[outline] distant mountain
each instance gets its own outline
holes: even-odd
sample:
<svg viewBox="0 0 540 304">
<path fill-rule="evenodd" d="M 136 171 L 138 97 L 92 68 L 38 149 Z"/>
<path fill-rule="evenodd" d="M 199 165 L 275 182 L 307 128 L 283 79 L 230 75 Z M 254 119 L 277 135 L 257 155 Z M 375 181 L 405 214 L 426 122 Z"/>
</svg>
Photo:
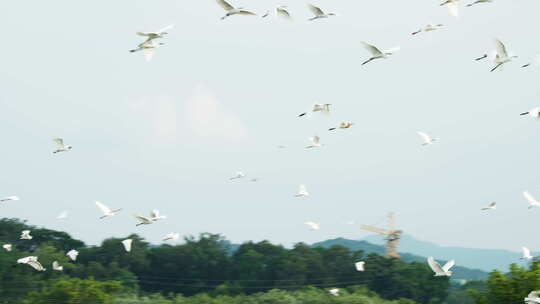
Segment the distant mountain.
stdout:
<svg viewBox="0 0 540 304">
<path fill-rule="evenodd" d="M 340 245 L 348 248 L 352 250 L 361 250 L 368 254 L 372 253 L 384 255 L 386 251 L 385 247 L 381 245 L 377 245 L 363 240 L 358 241 L 341 238 L 335 238 L 337 239 L 328 240 L 312 244 L 312 247 L 323 247 L 327 248 L 336 245 Z M 456 266 L 452 269 L 454 273 L 452 278 L 456 280 L 482 280 L 487 278 L 488 273 L 478 269 L 471 269 L 464 267 L 462 263 L 460 266 Z M 426 263 L 426 257 L 407 253 L 401 253 L 400 251 L 401 259 L 406 262 L 419 262 Z M 434 254 L 432 255 L 438 260 L 445 260 L 445 258 Z"/>
<path fill-rule="evenodd" d="M 453 259 L 456 260 L 457 265 L 484 270 L 489 272 L 495 269 L 506 271 L 511 263 L 519 263 L 520 253 L 505 250 L 491 249 L 481 249 L 457 247 L 444 247 L 429 242 L 418 240 L 409 235 L 403 235 L 400 241 L 399 251 L 422 256 L 432 256 L 438 259 L 445 260 Z M 367 237 L 363 240 L 376 245 L 384 245 L 385 241 L 382 237 L 375 235 Z"/>
</svg>

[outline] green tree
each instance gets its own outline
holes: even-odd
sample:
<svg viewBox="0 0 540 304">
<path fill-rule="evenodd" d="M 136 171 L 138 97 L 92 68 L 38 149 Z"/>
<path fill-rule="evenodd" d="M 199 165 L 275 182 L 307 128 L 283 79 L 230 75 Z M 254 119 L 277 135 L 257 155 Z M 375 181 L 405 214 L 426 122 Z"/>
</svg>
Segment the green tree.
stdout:
<svg viewBox="0 0 540 304">
<path fill-rule="evenodd" d="M 25 304 L 48 304 L 52 303 L 59 304 L 108 304 L 113 303 L 114 296 L 122 291 L 121 283 L 112 281 L 104 282 L 99 282 L 92 279 L 83 280 L 79 279 L 61 279 L 50 286 L 40 291 L 30 293 L 22 303 Z"/>
</svg>

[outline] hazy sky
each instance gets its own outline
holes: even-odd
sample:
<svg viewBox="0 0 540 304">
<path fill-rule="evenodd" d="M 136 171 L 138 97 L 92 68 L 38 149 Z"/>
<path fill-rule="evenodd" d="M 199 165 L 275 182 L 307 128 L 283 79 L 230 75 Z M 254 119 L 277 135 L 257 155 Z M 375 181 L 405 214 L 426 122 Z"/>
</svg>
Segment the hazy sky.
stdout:
<svg viewBox="0 0 540 304">
<path fill-rule="evenodd" d="M 540 199 L 538 166 L 540 122 L 517 114 L 540 105 L 538 85 L 540 70 L 519 68 L 540 53 L 540 40 L 536 36 L 540 3 L 535 0 L 500 0 L 466 9 L 462 3 L 460 18 L 451 17 L 438 1 L 351 0 L 319 0 L 313 3 L 339 16 L 308 23 L 309 12 L 304 1 L 236 1 L 232 3 L 261 13 L 286 3 L 295 20 L 234 16 L 221 22 L 224 11 L 212 0 L 31 1 L 2 2 L 0 24 L 3 29 L 0 83 L 1 126 L 3 142 L 0 196 L 19 195 L 23 200 L 0 205 L 0 216 L 23 218 L 36 225 L 64 230 L 92 245 L 109 236 L 123 237 L 134 231 L 156 243 L 169 231 L 187 235 L 202 232 L 221 233 L 234 242 L 267 239 L 287 245 L 300 241 L 313 242 L 340 236 L 359 240 L 369 234 L 358 229 L 359 224 L 379 224 L 388 211 L 396 211 L 398 227 L 417 238 L 445 245 L 518 250 L 522 245 L 540 251 L 537 229 L 540 209 L 528 210 L 521 191 L 528 190 Z M 172 23 L 176 25 L 151 62 L 145 62 L 142 54 L 127 52 L 143 40 L 134 32 L 155 30 Z M 494 48 L 493 38 L 499 38 L 520 57 L 501 71 L 490 73 L 491 63 L 472 60 Z M 360 66 L 370 56 L 361 46 L 362 39 L 386 49 L 400 44 L 402 50 L 391 58 Z M 136 227 L 132 214 L 147 214 L 155 207 L 170 218 L 152 225 Z M 331 117 L 296 118 L 314 103 L 332 103 Z M 116 217 L 100 221 L 94 200 L 125 210 Z M 74 146 L 73 152 L 53 155 L 53 137 L 61 137 Z M 428 23 L 445 23 L 444 30 L 411 36 L 411 32 Z M 422 148 L 418 129 L 441 139 L 434 145 Z M 237 170 L 259 179 L 258 183 L 228 180 Z M 354 121 L 354 128 L 331 133 L 326 130 L 342 121 Z M 326 146 L 317 150 L 303 149 L 317 133 Z M 313 196 L 299 199 L 294 197 L 299 184 L 304 182 Z M 308 220 L 321 221 L 321 230 L 313 233 L 302 223 Z M 500 204 L 494 212 L 482 213 L 479 209 L 493 200 Z M 69 220 L 59 221 L 54 218 L 63 210 L 69 211 Z"/>
</svg>

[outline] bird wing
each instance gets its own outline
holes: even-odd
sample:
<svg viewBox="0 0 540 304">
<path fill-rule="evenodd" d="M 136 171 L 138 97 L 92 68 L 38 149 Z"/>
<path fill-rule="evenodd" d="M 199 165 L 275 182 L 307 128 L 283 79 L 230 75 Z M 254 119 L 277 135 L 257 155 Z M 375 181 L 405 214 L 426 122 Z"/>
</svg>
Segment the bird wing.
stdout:
<svg viewBox="0 0 540 304">
<path fill-rule="evenodd" d="M 450 2 L 445 5 L 447 6 L 449 11 L 452 16 L 457 17 L 459 16 L 459 7 L 457 2 Z"/>
<path fill-rule="evenodd" d="M 102 212 L 102 213 L 107 214 L 111 212 L 111 209 L 109 208 L 105 205 L 98 201 L 95 202 L 97 206 Z"/>
<path fill-rule="evenodd" d="M 447 272 L 455 265 L 455 261 L 453 260 L 451 260 L 447 262 L 442 268 L 445 272 Z"/>
<path fill-rule="evenodd" d="M 490 207 L 495 207 L 497 203 L 496 202 L 492 202 L 489 206 Z"/>
<path fill-rule="evenodd" d="M 308 5 L 308 6 L 310 10 L 311 10 L 314 15 L 319 16 L 323 16 L 324 14 L 324 13 L 320 8 L 315 6 L 311 4 Z"/>
<path fill-rule="evenodd" d="M 56 142 L 59 147 L 64 147 L 64 143 L 63 139 L 59 138 L 54 138 L 53 141 Z"/>
<path fill-rule="evenodd" d="M 372 45 L 365 42 L 362 42 L 363 46 L 374 56 L 379 56 L 384 54 L 376 47 Z"/>
<path fill-rule="evenodd" d="M 529 204 L 534 205 L 534 204 L 538 204 L 538 202 L 536 200 L 529 192 L 525 191 L 526 192 L 523 192 L 524 197 L 525 197 Z"/>
<path fill-rule="evenodd" d="M 312 142 L 315 144 L 319 144 L 320 142 L 320 138 L 319 136 L 315 136 L 311 138 Z"/>
<path fill-rule="evenodd" d="M 238 13 L 238 14 L 243 15 L 256 15 L 256 13 L 250 11 L 244 10 L 240 10 Z"/>
<path fill-rule="evenodd" d="M 125 239 L 127 240 L 123 240 L 122 243 L 124 247 L 127 252 L 130 252 L 131 250 L 132 239 Z"/>
<path fill-rule="evenodd" d="M 524 257 L 529 257 L 530 255 L 530 250 L 526 247 L 522 247 L 523 258 Z"/>
<path fill-rule="evenodd" d="M 428 257 L 428 259 L 427 260 L 430 267 L 435 273 L 441 273 L 445 271 L 441 268 L 441 267 L 439 263 L 435 261 L 433 257 Z"/>
<path fill-rule="evenodd" d="M 35 261 L 31 260 L 33 261 L 29 261 L 27 264 L 35 269 L 35 270 L 40 271 L 45 271 L 45 269 L 41 264 L 41 263 L 36 260 Z"/>
<path fill-rule="evenodd" d="M 299 187 L 299 193 L 302 194 L 306 194 L 307 192 L 307 190 L 304 184 L 301 184 Z"/>
<path fill-rule="evenodd" d="M 52 265 L 53 267 L 53 269 L 58 269 L 60 265 L 59 264 L 57 261 L 53 261 Z"/>
<path fill-rule="evenodd" d="M 423 132 L 418 131 L 417 134 L 422 137 L 422 139 L 426 142 L 427 142 L 431 141 L 431 137 L 427 134 Z"/>
<path fill-rule="evenodd" d="M 25 258 L 21 258 L 17 260 L 17 263 L 22 264 L 26 264 L 30 261 L 30 257 L 23 257 Z"/>
<path fill-rule="evenodd" d="M 285 9 L 281 7 L 279 7 L 276 9 L 277 13 L 286 18 L 291 18 L 290 13 Z"/>
<path fill-rule="evenodd" d="M 174 24 L 170 24 L 172 25 L 169 25 L 163 28 L 156 32 L 159 33 L 161 33 L 159 34 L 166 32 L 166 31 L 171 29 L 174 28 Z"/>
<path fill-rule="evenodd" d="M 358 271 L 362 271 L 364 270 L 364 266 L 365 262 L 362 261 L 360 262 L 355 263 L 356 270 Z"/>
<path fill-rule="evenodd" d="M 229 11 L 234 9 L 234 7 L 224 0 L 216 0 L 217 2 L 224 10 Z"/>
<path fill-rule="evenodd" d="M 152 221 L 146 217 L 137 215 L 133 216 L 140 221 L 142 223 L 151 223 Z"/>
<path fill-rule="evenodd" d="M 136 34 L 140 36 L 144 36 L 147 37 L 151 35 L 151 33 L 147 32 L 137 32 Z"/>
<path fill-rule="evenodd" d="M 497 54 L 500 55 L 498 56 L 504 58 L 508 57 L 507 51 L 505 46 L 500 40 L 496 39 L 495 40 Z"/>
</svg>

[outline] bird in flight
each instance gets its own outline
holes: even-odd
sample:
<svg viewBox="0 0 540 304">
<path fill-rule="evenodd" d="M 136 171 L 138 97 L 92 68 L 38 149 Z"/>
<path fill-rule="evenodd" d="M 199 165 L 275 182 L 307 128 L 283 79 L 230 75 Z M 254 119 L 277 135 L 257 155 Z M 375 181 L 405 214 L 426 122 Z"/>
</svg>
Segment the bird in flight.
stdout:
<svg viewBox="0 0 540 304">
<path fill-rule="evenodd" d="M 417 133 L 423 140 L 423 141 L 422 145 L 425 146 L 433 144 L 434 142 L 438 140 L 437 138 L 433 138 L 429 135 L 423 132 L 419 131 Z"/>
<path fill-rule="evenodd" d="M 427 261 L 431 269 L 435 272 L 435 276 L 445 276 L 449 277 L 452 275 L 452 271 L 449 270 L 455 265 L 455 261 L 453 260 L 448 261 L 445 265 L 441 267 L 439 263 L 435 261 L 433 257 L 428 257 Z"/>
<path fill-rule="evenodd" d="M 53 270 L 58 271 L 63 271 L 63 266 L 59 266 L 61 265 L 57 262 L 59 261 L 54 261 L 52 264 L 52 266 Z"/>
<path fill-rule="evenodd" d="M 497 69 L 502 66 L 502 65 L 511 61 L 515 58 L 517 58 L 517 56 L 508 53 L 506 48 L 504 44 L 499 40 L 495 38 L 496 50 L 497 53 L 494 60 L 496 65 L 491 69 L 491 73 Z"/>
<path fill-rule="evenodd" d="M 534 118 L 540 118 L 540 107 L 536 107 L 538 108 L 534 108 L 526 112 L 520 113 L 521 116 L 528 115 Z"/>
<path fill-rule="evenodd" d="M 307 20 L 312 21 L 323 18 L 327 18 L 331 16 L 335 16 L 335 14 L 333 13 L 325 13 L 323 10 L 318 7 L 311 4 L 308 4 L 308 6 L 311 11 L 315 16 Z"/>
<path fill-rule="evenodd" d="M 131 251 L 132 241 L 134 240 L 130 239 L 126 239 L 122 241 L 122 244 L 126 252 L 130 252 Z"/>
<path fill-rule="evenodd" d="M 429 32 L 434 31 L 443 27 L 445 25 L 441 24 L 429 24 L 424 27 L 412 33 L 412 35 L 414 35 L 418 34 L 422 32 Z"/>
<path fill-rule="evenodd" d="M 481 209 L 481 210 L 485 211 L 488 210 L 492 210 L 496 209 L 496 207 L 497 203 L 495 202 L 493 202 L 491 203 L 487 206 Z"/>
<path fill-rule="evenodd" d="M 320 223 L 315 222 L 311 221 L 308 221 L 304 223 L 306 225 L 310 227 L 310 230 L 315 231 L 320 230 Z"/>
<path fill-rule="evenodd" d="M 219 5 L 227 12 L 221 19 L 222 20 L 223 20 L 230 16 L 237 15 L 256 15 L 255 13 L 244 9 L 240 7 L 236 8 L 234 7 L 226 1 L 224 0 L 216 0 Z"/>
<path fill-rule="evenodd" d="M 310 195 L 306 188 L 307 187 L 303 184 L 301 184 L 300 186 L 299 184 L 299 189 L 297 194 L 294 196 L 299 197 L 306 197 Z"/>
<path fill-rule="evenodd" d="M 36 256 L 29 256 L 27 257 L 21 258 L 17 260 L 17 263 L 22 264 L 26 264 L 38 271 L 44 271 L 46 270 L 41 264 Z"/>
<path fill-rule="evenodd" d="M 522 255 L 521 259 L 524 260 L 529 260 L 533 259 L 533 255 L 532 257 L 530 250 L 526 247 L 522 247 Z"/>
<path fill-rule="evenodd" d="M 365 270 L 364 267 L 365 263 L 364 261 L 360 261 L 356 263 L 355 262 L 355 267 L 357 271 L 363 272 Z"/>
<path fill-rule="evenodd" d="M 104 215 L 99 218 L 99 219 L 103 219 L 107 217 L 110 217 L 116 215 L 120 210 L 121 212 L 122 208 L 111 210 L 109 207 L 98 201 L 95 202 L 96 205 L 101 211 Z"/>
<path fill-rule="evenodd" d="M 135 226 L 145 225 L 149 225 L 153 223 L 154 221 L 150 218 L 144 216 L 134 215 L 134 217 L 140 222 Z"/>
<path fill-rule="evenodd" d="M 239 171 L 234 175 L 234 176 L 230 178 L 230 180 L 234 180 L 244 178 L 245 176 L 245 174 L 243 172 Z"/>
<path fill-rule="evenodd" d="M 174 241 L 178 240 L 180 235 L 178 234 L 180 233 L 169 233 L 161 240 L 165 241 L 169 241 L 168 240 Z"/>
<path fill-rule="evenodd" d="M 351 122 L 342 122 L 339 127 L 334 127 L 327 130 L 332 131 L 338 129 L 336 128 L 343 129 L 347 129 L 353 126 L 353 123 Z"/>
<path fill-rule="evenodd" d="M 12 245 L 10 244 L 5 244 L 1 246 L 3 247 L 2 248 L 9 252 L 12 251 Z"/>
<path fill-rule="evenodd" d="M 61 220 L 67 219 L 68 215 L 67 211 L 62 211 L 56 218 L 56 219 Z"/>
<path fill-rule="evenodd" d="M 13 201 L 18 201 L 21 199 L 17 196 L 7 196 L 9 197 L 0 198 L 0 202 Z"/>
<path fill-rule="evenodd" d="M 149 39 L 153 39 L 164 38 L 168 33 L 167 31 L 173 28 L 174 26 L 175 25 L 171 24 L 157 31 L 151 32 L 138 32 L 136 33 L 137 35 L 146 37 Z"/>
<path fill-rule="evenodd" d="M 494 1 L 492 0 L 477 0 L 473 2 L 466 5 L 468 7 L 470 7 L 477 4 L 486 3 L 491 3 Z"/>
<path fill-rule="evenodd" d="M 330 289 L 329 292 L 331 295 L 335 296 L 339 296 L 339 289 L 335 288 L 334 289 Z"/>
<path fill-rule="evenodd" d="M 528 202 L 529 206 L 528 205 L 528 209 L 532 209 L 534 207 L 540 207 L 540 202 L 537 201 L 529 192 L 525 191 L 523 194 L 525 198 Z"/>
<path fill-rule="evenodd" d="M 72 261 L 76 261 L 77 257 L 79 254 L 80 253 L 76 250 L 73 249 L 68 252 L 67 252 L 66 256 L 68 256 Z"/>
<path fill-rule="evenodd" d="M 460 0 L 447 0 L 440 4 L 440 6 L 445 6 L 448 8 L 449 12 L 452 16 L 457 17 L 459 16 L 459 6 L 458 1 Z"/>
<path fill-rule="evenodd" d="M 324 114 L 329 114 L 330 112 L 330 108 L 331 104 L 314 104 L 311 110 L 311 112 L 320 112 Z M 302 117 L 308 114 L 308 112 L 304 112 L 300 114 L 299 113 L 298 117 Z"/>
<path fill-rule="evenodd" d="M 31 231 L 29 230 L 23 230 L 21 233 L 20 239 L 23 240 L 30 240 L 34 237 L 30 235 Z"/>
<path fill-rule="evenodd" d="M 153 57 L 156 49 L 165 44 L 165 43 L 161 42 L 157 42 L 152 39 L 153 38 L 148 38 L 147 40 L 139 44 L 136 49 L 131 49 L 130 52 L 132 53 L 140 51 L 143 51 L 145 59 L 148 63 Z"/>
<path fill-rule="evenodd" d="M 391 49 L 385 50 L 381 50 L 375 46 L 367 43 L 366 42 L 362 42 L 363 45 L 366 50 L 371 53 L 371 57 L 367 60 L 362 63 L 362 65 L 364 65 L 374 60 L 379 59 L 384 59 L 388 58 L 395 53 L 400 50 L 400 47 L 395 47 Z"/>
<path fill-rule="evenodd" d="M 538 291 L 531 291 L 524 300 L 526 304 L 536 304 L 540 303 L 540 292 Z"/>
<path fill-rule="evenodd" d="M 306 148 L 317 148 L 322 147 L 322 144 L 320 142 L 320 137 L 318 136 L 314 136 L 311 138 L 310 139 L 312 143 L 311 145 L 306 146 Z"/>
<path fill-rule="evenodd" d="M 64 144 L 64 142 L 62 138 L 54 138 L 53 140 L 57 145 L 57 149 L 54 151 L 53 152 L 54 154 L 62 152 L 67 152 L 71 150 L 72 150 L 73 146 Z"/>
<path fill-rule="evenodd" d="M 151 211 L 150 215 L 150 219 L 153 221 L 157 221 L 162 219 L 166 219 L 167 217 L 164 215 L 160 215 L 160 214 L 159 210 L 155 209 Z"/>
</svg>

